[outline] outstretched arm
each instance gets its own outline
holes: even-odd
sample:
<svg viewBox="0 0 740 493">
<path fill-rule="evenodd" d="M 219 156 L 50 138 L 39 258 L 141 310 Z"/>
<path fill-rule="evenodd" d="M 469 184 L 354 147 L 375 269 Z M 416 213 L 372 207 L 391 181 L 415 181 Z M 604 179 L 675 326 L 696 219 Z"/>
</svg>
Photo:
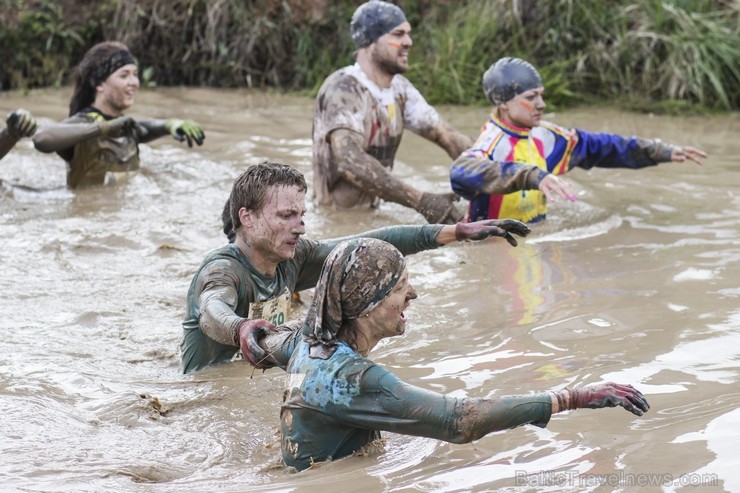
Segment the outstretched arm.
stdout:
<svg viewBox="0 0 740 493">
<path fill-rule="evenodd" d="M 587 169 L 595 167 L 638 169 L 669 161 L 682 162 L 688 159 L 701 165 L 707 154 L 703 151 L 690 146 L 682 147 L 664 143 L 657 139 L 649 139 L 638 137 L 625 137 L 617 134 L 599 133 L 594 133 L 576 129 L 578 141 L 574 149 L 571 161 L 570 168 L 577 166 Z"/>
<path fill-rule="evenodd" d="M 611 383 L 590 385 L 581 389 L 570 389 L 566 402 L 554 392 L 541 392 L 529 394 L 504 396 L 488 399 L 455 398 L 410 385 L 379 366 L 373 366 L 364 373 L 360 395 L 353 399 L 351 406 L 336 405 L 337 414 L 346 413 L 343 417 L 356 425 L 400 433 L 434 438 L 454 443 L 467 443 L 493 432 L 509 429 L 525 424 L 532 424 L 542 427 L 546 426 L 552 414 L 568 409 L 613 407 L 620 406 L 638 416 L 647 411 L 649 406 L 644 396 L 631 386 Z"/>
<path fill-rule="evenodd" d="M 452 189 L 466 199 L 471 200 L 479 194 L 505 194 L 521 190 L 528 190 L 537 189 L 543 192 L 549 201 L 558 198 L 571 201 L 576 199 L 575 193 L 570 185 L 552 174 L 536 166 L 509 162 L 500 163 L 479 155 L 476 151 L 472 150 L 459 156 L 452 165 L 450 176 Z"/>
<path fill-rule="evenodd" d="M 462 215 L 457 210 L 454 205 L 457 197 L 453 194 L 434 194 L 421 191 L 395 177 L 378 160 L 366 153 L 363 147 L 363 137 L 359 133 L 346 129 L 336 129 L 328 137 L 333 155 L 337 157 L 338 172 L 341 177 L 352 185 L 384 200 L 400 204 L 414 209 L 422 213 L 430 223 L 453 223 L 460 219 Z"/>
<path fill-rule="evenodd" d="M 68 149 L 81 142 L 98 137 L 116 137 L 131 132 L 137 131 L 137 125 L 135 120 L 127 115 L 109 120 L 98 120 L 90 122 L 81 122 L 68 119 L 59 123 L 42 126 L 33 137 L 34 146 L 38 150 L 46 153 L 62 151 Z"/>
<path fill-rule="evenodd" d="M 140 135 L 140 141 L 145 143 L 169 134 L 175 139 L 181 142 L 186 141 L 191 148 L 194 143 L 201 146 L 205 138 L 205 134 L 200 125 L 193 121 L 170 118 L 166 120 L 147 120 L 139 121 L 138 123 L 144 131 Z"/>
</svg>

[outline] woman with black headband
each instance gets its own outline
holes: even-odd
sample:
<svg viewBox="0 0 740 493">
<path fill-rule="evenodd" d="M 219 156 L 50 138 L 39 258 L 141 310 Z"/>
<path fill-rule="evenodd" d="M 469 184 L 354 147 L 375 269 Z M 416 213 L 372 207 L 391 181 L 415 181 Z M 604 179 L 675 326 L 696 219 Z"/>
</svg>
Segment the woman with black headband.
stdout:
<svg viewBox="0 0 740 493">
<path fill-rule="evenodd" d="M 195 122 L 176 119 L 137 121 L 123 113 L 134 104 L 135 94 L 139 87 L 138 69 L 135 58 L 124 44 L 117 42 L 104 42 L 96 45 L 87 52 L 75 73 L 75 85 L 70 104 L 69 118 L 60 123 L 41 127 L 33 139 L 35 147 L 42 152 L 57 152 L 68 164 L 67 187 L 74 188 L 104 184 L 108 172 L 132 171 L 139 168 L 138 144 L 170 134 L 178 141 L 186 141 L 191 148 L 193 143 L 201 145 L 205 137 L 202 128 Z"/>
<path fill-rule="evenodd" d="M 286 369 L 288 376 L 281 413 L 281 439 L 283 459 L 287 465 L 302 471 L 317 462 L 341 458 L 350 455 L 379 438 L 381 430 L 442 440 L 454 443 L 468 443 L 489 433 L 528 424 L 544 427 L 553 413 L 582 408 L 622 407 L 639 417 L 650 408 L 643 395 L 631 386 L 612 383 L 595 384 L 562 390 L 491 398 L 457 398 L 410 385 L 368 358 L 368 354 L 382 339 L 404 334 L 406 322 L 404 311 L 418 295 L 409 283 L 404 257 L 395 247 L 378 239 L 364 238 L 340 243 L 326 259 L 305 322 L 253 334 L 254 353 L 246 356 L 259 368 L 278 366 Z"/>
</svg>

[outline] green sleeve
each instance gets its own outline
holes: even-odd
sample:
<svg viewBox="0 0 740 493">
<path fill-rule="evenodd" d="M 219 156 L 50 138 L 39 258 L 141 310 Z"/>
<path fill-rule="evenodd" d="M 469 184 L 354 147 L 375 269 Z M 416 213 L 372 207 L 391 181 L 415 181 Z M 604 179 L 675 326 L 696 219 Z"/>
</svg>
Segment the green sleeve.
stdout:
<svg viewBox="0 0 740 493">
<path fill-rule="evenodd" d="M 383 240 L 395 246 L 403 255 L 408 255 L 431 249 L 435 249 L 440 246 L 435 239 L 444 225 L 428 224 L 426 225 L 402 225 L 385 227 L 350 236 L 322 241 L 304 240 L 307 242 L 304 259 L 300 268 L 296 289 L 298 291 L 315 287 L 323 264 L 326 258 L 336 245 L 345 240 L 360 238 L 375 238 Z"/>
<path fill-rule="evenodd" d="M 146 143 L 169 134 L 169 131 L 165 128 L 166 120 L 141 120 L 136 123 L 145 130 L 140 137 L 140 142 Z"/>
<path fill-rule="evenodd" d="M 551 414 L 551 398 L 549 393 L 537 393 L 488 399 L 455 398 L 408 384 L 380 366 L 375 365 L 366 370 L 362 376 L 360 395 L 353 398 L 350 406 L 337 406 L 336 412 L 344 414 L 340 419 L 357 427 L 382 430 L 396 433 L 428 437 L 454 443 L 466 443 L 480 438 L 489 433 L 528 424 L 544 427 L 549 421 Z"/>
</svg>

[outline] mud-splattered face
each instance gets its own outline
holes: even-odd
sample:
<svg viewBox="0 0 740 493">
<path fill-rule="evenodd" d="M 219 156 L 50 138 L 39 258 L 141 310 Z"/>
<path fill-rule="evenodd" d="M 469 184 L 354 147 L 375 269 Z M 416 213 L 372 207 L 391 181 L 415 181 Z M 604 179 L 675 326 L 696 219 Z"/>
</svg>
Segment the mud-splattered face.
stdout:
<svg viewBox="0 0 740 493">
<path fill-rule="evenodd" d="M 386 34 L 380 37 L 372 46 L 371 59 L 378 67 L 388 74 L 393 75 L 406 72 L 408 69 L 408 53 L 413 43 L 410 36 L 411 28 L 409 22 L 404 22 Z"/>
<path fill-rule="evenodd" d="M 368 315 L 368 322 L 371 323 L 376 334 L 382 337 L 392 337 L 397 335 L 401 335 L 405 332 L 406 320 L 404 311 L 410 304 L 410 300 L 417 298 L 417 294 L 415 290 L 408 280 L 408 270 L 405 268 L 401 276 L 396 284 L 389 293 Z"/>
<path fill-rule="evenodd" d="M 102 111 L 112 113 L 112 116 L 117 116 L 129 108 L 134 104 L 135 96 L 140 84 L 138 76 L 138 70 L 136 64 L 128 64 L 121 67 L 114 72 L 105 80 L 97 86 L 95 105 Z"/>
<path fill-rule="evenodd" d="M 530 128 L 538 126 L 541 122 L 543 111 L 546 106 L 543 98 L 544 92 L 544 88 L 540 87 L 526 91 L 516 96 L 509 101 L 501 105 L 502 113 L 502 117 L 511 123 L 519 127 Z"/>
<path fill-rule="evenodd" d="M 305 225 L 303 219 L 305 212 L 305 192 L 294 186 L 274 186 L 267 190 L 264 206 L 259 212 L 240 210 L 240 218 L 244 226 L 246 241 L 250 248 L 261 255 L 267 260 L 275 263 L 293 258 L 300 235 L 305 234 Z"/>
</svg>

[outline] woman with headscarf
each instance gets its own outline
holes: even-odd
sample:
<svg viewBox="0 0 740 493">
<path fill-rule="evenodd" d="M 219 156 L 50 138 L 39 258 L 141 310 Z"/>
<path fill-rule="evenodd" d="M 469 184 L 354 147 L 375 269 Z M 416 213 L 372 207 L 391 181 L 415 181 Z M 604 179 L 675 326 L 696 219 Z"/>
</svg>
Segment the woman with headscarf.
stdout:
<svg viewBox="0 0 740 493">
<path fill-rule="evenodd" d="M 59 123 L 41 127 L 33 138 L 35 147 L 42 152 L 57 152 L 68 164 L 67 187 L 74 188 L 105 184 L 107 172 L 121 172 L 137 170 L 139 166 L 138 143 L 147 142 L 169 134 L 179 141 L 187 141 L 191 148 L 193 143 L 201 145 L 204 138 L 203 130 L 196 122 L 176 119 L 137 121 L 123 113 L 132 107 L 139 84 L 137 61 L 126 46 L 119 42 L 103 42 L 92 47 L 86 54 L 76 70 L 74 91 L 70 103 L 69 118 Z"/>
<path fill-rule="evenodd" d="M 529 423 L 544 428 L 553 413 L 580 408 L 622 407 L 639 416 L 650 408 L 643 395 L 631 386 L 612 383 L 595 384 L 575 389 L 497 397 L 492 399 L 451 397 L 405 383 L 388 370 L 368 359 L 368 354 L 381 339 L 404 334 L 406 321 L 404 311 L 417 294 L 409 282 L 404 258 L 396 248 L 381 240 L 366 238 L 340 243 L 325 261 L 314 297 L 302 327 L 292 332 L 285 326 L 268 335 L 255 336 L 256 352 L 265 351 L 259 360 L 254 353 L 247 358 L 258 367 L 280 366 L 287 369 L 288 377 L 281 413 L 281 439 L 283 459 L 287 465 L 302 471 L 317 462 L 341 458 L 350 455 L 379 438 L 381 430 L 404 434 L 428 437 L 455 443 L 468 443 L 490 433 Z"/>
</svg>

